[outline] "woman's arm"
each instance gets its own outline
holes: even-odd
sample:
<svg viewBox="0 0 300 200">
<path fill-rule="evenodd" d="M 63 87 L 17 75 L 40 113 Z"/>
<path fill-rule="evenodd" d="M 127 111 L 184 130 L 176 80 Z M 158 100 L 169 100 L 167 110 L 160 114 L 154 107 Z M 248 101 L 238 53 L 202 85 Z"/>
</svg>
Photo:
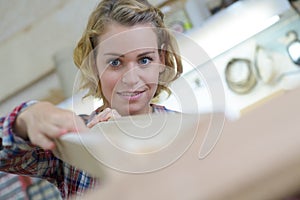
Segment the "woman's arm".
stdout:
<svg viewBox="0 0 300 200">
<path fill-rule="evenodd" d="M 48 149 L 53 150 L 55 146 L 54 140 L 66 133 L 70 132 L 87 131 L 88 129 L 81 118 L 71 111 L 62 109 L 57 107 L 50 103 L 46 102 L 39 102 L 27 108 L 24 112 L 20 113 L 13 125 L 13 129 L 16 135 L 26 140 L 28 140 L 32 143 L 44 149 Z"/>
<path fill-rule="evenodd" d="M 0 132 L 2 142 L 0 145 L 0 170 L 17 174 L 23 174 L 50 179 L 55 178 L 56 174 L 61 172 L 62 162 L 53 155 L 52 151 L 46 149 L 56 148 L 53 142 L 54 139 L 64 133 L 79 130 L 79 131 L 88 129 L 80 118 L 70 111 L 60 109 L 49 103 L 31 101 L 22 104 L 14 109 L 9 115 L 0 119 Z"/>
</svg>

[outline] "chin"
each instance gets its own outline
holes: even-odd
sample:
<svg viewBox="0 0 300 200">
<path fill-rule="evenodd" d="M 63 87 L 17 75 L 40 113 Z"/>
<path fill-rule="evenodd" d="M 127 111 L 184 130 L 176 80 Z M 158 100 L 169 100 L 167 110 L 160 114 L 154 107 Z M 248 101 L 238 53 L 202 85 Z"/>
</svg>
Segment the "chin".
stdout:
<svg viewBox="0 0 300 200">
<path fill-rule="evenodd" d="M 124 110 L 127 114 L 128 115 L 132 115 L 145 114 L 147 112 L 147 108 L 143 105 L 144 106 L 138 105 L 132 105 L 132 104 Z"/>
</svg>

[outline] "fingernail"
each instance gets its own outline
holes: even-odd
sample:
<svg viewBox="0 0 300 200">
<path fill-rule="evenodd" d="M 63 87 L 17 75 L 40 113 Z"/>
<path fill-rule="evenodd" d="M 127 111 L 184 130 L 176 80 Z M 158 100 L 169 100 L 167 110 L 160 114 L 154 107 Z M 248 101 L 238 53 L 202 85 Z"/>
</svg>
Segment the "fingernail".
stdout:
<svg viewBox="0 0 300 200">
<path fill-rule="evenodd" d="M 60 132 L 60 135 L 67 133 L 67 130 L 66 129 L 62 129 Z"/>
</svg>

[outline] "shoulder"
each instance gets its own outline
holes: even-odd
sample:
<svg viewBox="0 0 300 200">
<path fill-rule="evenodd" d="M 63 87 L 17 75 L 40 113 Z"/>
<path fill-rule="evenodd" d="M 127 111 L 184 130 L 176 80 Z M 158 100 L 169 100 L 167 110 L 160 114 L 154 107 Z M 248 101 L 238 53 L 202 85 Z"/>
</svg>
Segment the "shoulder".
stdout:
<svg viewBox="0 0 300 200">
<path fill-rule="evenodd" d="M 176 113 L 176 111 L 171 110 L 166 108 L 166 107 L 161 105 L 151 104 L 152 110 L 153 108 L 153 113 L 167 113 L 165 112 L 172 113 Z"/>
</svg>

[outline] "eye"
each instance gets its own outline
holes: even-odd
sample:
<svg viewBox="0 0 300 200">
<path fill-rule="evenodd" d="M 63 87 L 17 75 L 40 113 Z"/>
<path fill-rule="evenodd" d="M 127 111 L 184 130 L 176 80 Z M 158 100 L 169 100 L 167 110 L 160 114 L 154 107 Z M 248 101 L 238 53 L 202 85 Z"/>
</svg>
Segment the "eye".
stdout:
<svg viewBox="0 0 300 200">
<path fill-rule="evenodd" d="M 112 59 L 114 60 L 110 60 L 108 63 L 111 67 L 116 68 L 114 67 L 119 67 L 121 65 L 121 61 L 118 59 Z"/>
<path fill-rule="evenodd" d="M 140 59 L 139 60 L 139 64 L 143 65 L 147 65 L 148 64 L 152 61 L 153 61 L 153 59 L 149 57 L 144 57 Z"/>
</svg>

